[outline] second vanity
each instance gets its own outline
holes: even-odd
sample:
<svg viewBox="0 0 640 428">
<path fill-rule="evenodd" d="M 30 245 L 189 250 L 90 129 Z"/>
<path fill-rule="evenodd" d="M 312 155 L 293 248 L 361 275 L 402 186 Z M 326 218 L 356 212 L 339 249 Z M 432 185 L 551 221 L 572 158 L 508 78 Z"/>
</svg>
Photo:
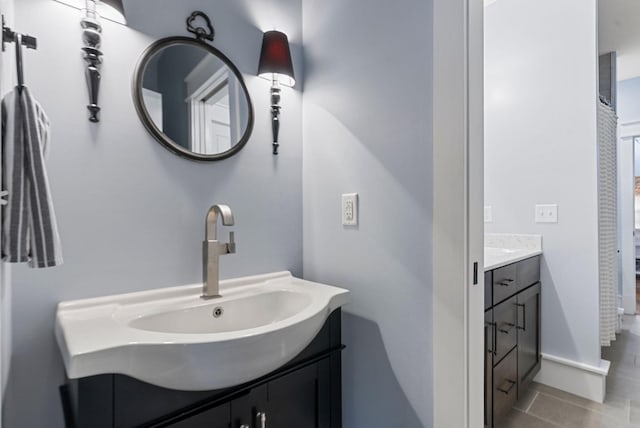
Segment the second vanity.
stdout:
<svg viewBox="0 0 640 428">
<path fill-rule="evenodd" d="M 522 397 L 541 366 L 541 305 L 540 260 L 542 252 L 541 237 L 536 235 L 486 235 L 485 240 L 485 428 L 498 428 L 517 400 Z"/>
</svg>

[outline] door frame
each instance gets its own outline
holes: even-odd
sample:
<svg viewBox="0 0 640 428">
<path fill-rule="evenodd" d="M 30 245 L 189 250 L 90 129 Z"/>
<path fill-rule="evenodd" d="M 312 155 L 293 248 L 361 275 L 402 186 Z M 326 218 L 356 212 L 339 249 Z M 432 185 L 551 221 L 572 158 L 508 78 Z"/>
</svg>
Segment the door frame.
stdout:
<svg viewBox="0 0 640 428">
<path fill-rule="evenodd" d="M 622 292 L 621 299 L 625 314 L 636 314 L 636 308 L 635 253 L 635 217 L 633 213 L 631 220 L 634 234 L 632 239 L 624 230 L 622 223 L 623 218 L 620 217 L 621 222 L 620 229 L 619 244 L 622 280 Z M 635 145 L 634 141 L 636 137 L 640 136 L 640 120 L 636 120 L 623 123 L 619 125 L 618 149 L 619 159 L 623 159 L 625 155 L 628 156 L 631 154 L 633 164 L 635 167 Z M 632 168 L 633 176 L 633 184 L 626 188 L 622 179 L 629 173 L 623 170 L 622 165 L 619 160 L 619 183 L 618 183 L 620 202 L 621 207 L 625 198 L 632 198 L 632 208 L 634 205 L 633 201 L 635 198 L 635 168 Z"/>
<path fill-rule="evenodd" d="M 0 428 L 2 427 L 4 418 L 4 406 L 12 353 L 12 310 L 11 269 L 10 264 L 0 261 Z M 15 44 L 11 42 L 5 52 L 0 52 L 0 95 L 3 95 L 16 84 Z M 6 25 L 10 27 L 14 27 L 14 0 L 0 0 L 0 13 L 4 16 Z M 0 155 L 0 170 L 2 167 L 2 159 Z M 2 127 L 0 123 L 0 132 Z"/>
<path fill-rule="evenodd" d="M 434 190 L 433 211 L 433 236 L 434 372 L 434 427 L 479 428 L 483 426 L 484 398 L 484 274 L 483 263 L 484 225 L 482 212 L 484 203 L 484 180 L 483 137 L 484 131 L 483 0 L 433 0 L 433 163 Z M 477 278 L 474 282 L 474 265 Z"/>
</svg>

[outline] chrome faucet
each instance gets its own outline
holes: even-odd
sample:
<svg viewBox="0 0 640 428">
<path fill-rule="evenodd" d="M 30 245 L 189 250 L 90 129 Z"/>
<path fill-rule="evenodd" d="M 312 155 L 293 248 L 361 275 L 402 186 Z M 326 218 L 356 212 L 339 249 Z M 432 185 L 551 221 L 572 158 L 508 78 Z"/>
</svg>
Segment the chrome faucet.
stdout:
<svg viewBox="0 0 640 428">
<path fill-rule="evenodd" d="M 230 231 L 229 243 L 220 243 L 217 239 L 217 219 L 219 214 L 222 218 L 222 224 L 226 226 L 230 226 L 234 225 L 233 214 L 229 206 L 221 204 L 216 204 L 211 207 L 208 212 L 206 217 L 205 236 L 203 243 L 203 290 L 202 299 L 210 299 L 220 297 L 219 290 L 219 255 L 234 253 L 236 248 L 233 231 Z"/>
</svg>

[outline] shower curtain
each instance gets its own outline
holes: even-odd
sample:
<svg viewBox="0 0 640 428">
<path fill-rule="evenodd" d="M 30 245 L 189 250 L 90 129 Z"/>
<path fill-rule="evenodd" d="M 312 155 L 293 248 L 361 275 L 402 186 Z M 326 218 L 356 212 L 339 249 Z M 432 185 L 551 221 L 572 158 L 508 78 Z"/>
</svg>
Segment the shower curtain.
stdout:
<svg viewBox="0 0 640 428">
<path fill-rule="evenodd" d="M 600 295 L 600 346 L 610 346 L 615 337 L 617 321 L 617 311 L 618 261 L 617 252 L 618 248 L 617 235 L 617 119 L 614 109 L 601 100 L 598 107 L 598 193 L 599 215 L 599 273 Z"/>
</svg>

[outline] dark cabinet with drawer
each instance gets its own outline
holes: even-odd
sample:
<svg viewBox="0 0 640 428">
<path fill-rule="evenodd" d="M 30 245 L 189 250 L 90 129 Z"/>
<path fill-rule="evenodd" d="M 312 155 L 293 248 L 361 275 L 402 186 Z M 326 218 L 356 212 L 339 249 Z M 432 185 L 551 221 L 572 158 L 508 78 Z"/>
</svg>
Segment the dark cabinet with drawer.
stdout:
<svg viewBox="0 0 640 428">
<path fill-rule="evenodd" d="M 540 255 L 485 272 L 485 428 L 498 428 L 515 403 L 524 393 L 529 384 L 539 371 L 541 362 L 540 329 L 541 299 L 540 272 Z"/>
</svg>

